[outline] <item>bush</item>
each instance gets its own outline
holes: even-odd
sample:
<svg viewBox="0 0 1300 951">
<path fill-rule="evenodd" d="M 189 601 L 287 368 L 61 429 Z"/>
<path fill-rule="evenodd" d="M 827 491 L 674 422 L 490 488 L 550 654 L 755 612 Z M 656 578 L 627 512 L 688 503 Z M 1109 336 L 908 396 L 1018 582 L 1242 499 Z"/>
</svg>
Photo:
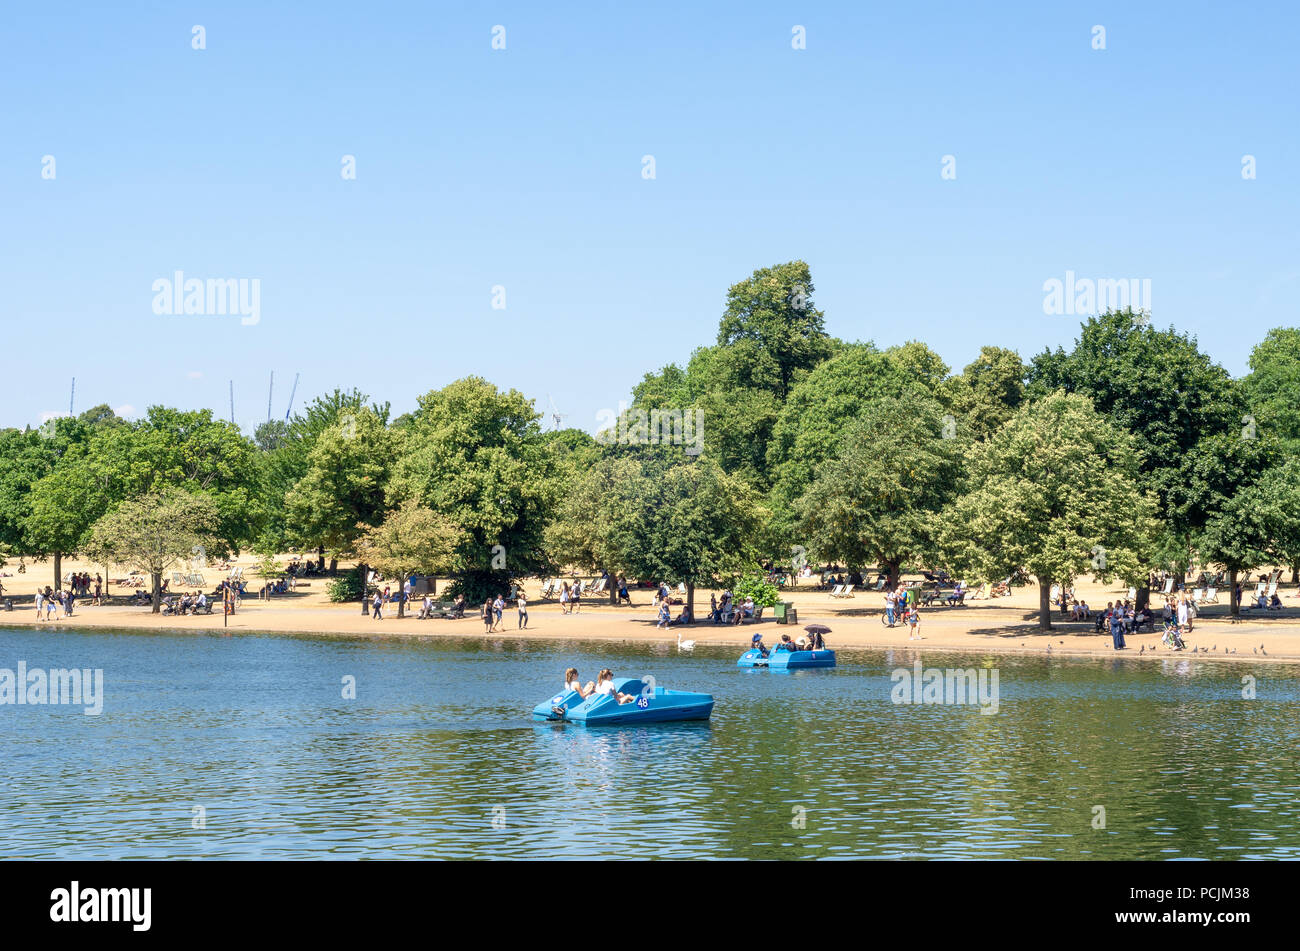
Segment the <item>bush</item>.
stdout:
<svg viewBox="0 0 1300 951">
<path fill-rule="evenodd" d="M 756 606 L 773 607 L 780 599 L 778 588 L 773 584 L 766 582 L 760 575 L 744 576 L 737 581 L 732 590 L 737 603 L 751 597 Z"/>
<path fill-rule="evenodd" d="M 450 583 L 443 596 L 444 599 L 452 599 L 464 593 L 467 609 L 472 610 L 482 605 L 484 601 L 499 595 L 508 595 L 514 578 L 506 572 L 474 571 L 462 575 Z"/>
<path fill-rule="evenodd" d="M 335 602 L 355 602 L 360 600 L 362 595 L 362 582 L 359 569 L 355 568 L 327 582 L 326 591 L 330 601 Z"/>
</svg>

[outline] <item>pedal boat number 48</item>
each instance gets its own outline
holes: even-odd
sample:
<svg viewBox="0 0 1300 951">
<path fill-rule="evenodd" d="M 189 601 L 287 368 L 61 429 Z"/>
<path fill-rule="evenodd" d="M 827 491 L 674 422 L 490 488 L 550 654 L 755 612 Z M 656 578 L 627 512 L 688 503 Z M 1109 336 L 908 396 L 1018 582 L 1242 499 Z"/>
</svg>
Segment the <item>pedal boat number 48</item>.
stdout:
<svg viewBox="0 0 1300 951">
<path fill-rule="evenodd" d="M 614 681 L 616 692 L 635 696 L 633 701 L 620 704 L 613 694 L 593 694 L 584 700 L 576 691 L 569 690 L 551 696 L 533 709 L 533 719 L 581 723 L 587 725 L 643 724 L 661 722 L 709 719 L 714 705 L 713 695 L 663 688 L 638 678 L 621 678 Z"/>
</svg>

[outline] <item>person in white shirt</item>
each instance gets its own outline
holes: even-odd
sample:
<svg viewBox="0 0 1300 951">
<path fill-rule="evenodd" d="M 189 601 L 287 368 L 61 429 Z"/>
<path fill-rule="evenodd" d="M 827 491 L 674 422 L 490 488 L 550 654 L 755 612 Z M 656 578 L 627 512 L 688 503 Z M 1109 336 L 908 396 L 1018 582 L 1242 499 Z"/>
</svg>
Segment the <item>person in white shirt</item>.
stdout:
<svg viewBox="0 0 1300 951">
<path fill-rule="evenodd" d="M 599 695 L 609 695 L 615 697 L 619 705 L 635 701 L 635 695 L 620 693 L 614 686 L 612 670 L 606 668 L 599 673 L 594 692 Z"/>
<path fill-rule="evenodd" d="M 590 696 L 594 692 L 595 685 L 589 681 L 584 687 L 581 683 L 577 669 L 571 667 L 566 670 L 565 675 L 565 689 L 576 692 L 584 699 Z"/>
<path fill-rule="evenodd" d="M 517 600 L 518 617 L 517 622 L 517 629 L 526 629 L 528 623 L 527 602 L 521 588 Z"/>
</svg>

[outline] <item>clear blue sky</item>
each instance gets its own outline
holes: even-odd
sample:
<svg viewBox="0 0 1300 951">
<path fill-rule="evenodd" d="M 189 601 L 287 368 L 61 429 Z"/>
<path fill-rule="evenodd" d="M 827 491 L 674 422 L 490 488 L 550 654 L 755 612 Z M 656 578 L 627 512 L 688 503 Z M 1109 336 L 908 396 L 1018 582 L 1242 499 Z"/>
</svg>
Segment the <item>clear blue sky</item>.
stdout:
<svg viewBox="0 0 1300 951">
<path fill-rule="evenodd" d="M 809 261 L 830 333 L 887 345 L 922 338 L 959 370 L 987 343 L 1031 353 L 1075 339 L 1079 318 L 1043 315 L 1043 282 L 1053 277 L 1150 278 L 1154 324 L 1188 330 L 1235 375 L 1269 327 L 1298 323 L 1298 17 L 1293 4 L 1091 3 L 420 3 L 10 3 L 0 26 L 0 313 L 5 381 L 0 425 L 24 425 L 65 409 L 75 375 L 78 411 L 101 401 L 139 413 L 154 402 L 227 411 L 227 380 L 234 379 L 237 421 L 249 428 L 265 417 L 268 375 L 276 371 L 275 414 L 282 416 L 294 372 L 302 372 L 297 402 L 338 386 L 356 386 L 407 411 L 418 394 L 472 372 L 558 407 L 587 430 L 646 373 L 713 341 L 727 287 L 759 267 L 799 257 Z M 259 278 L 262 319 L 154 315 L 152 282 L 179 269 L 192 278 Z M 342 155 L 356 155 L 357 180 L 340 177 Z M 1258 179 L 1242 180 L 1242 155 L 1256 156 Z M 957 180 L 941 180 L 941 158 L 955 155 Z M 493 25 L 506 26 L 506 51 L 491 50 Z M 791 49 L 793 25 L 806 26 L 807 50 Z M 192 25 L 206 27 L 206 50 L 191 49 Z M 506 287 L 506 310 L 490 308 L 495 284 Z M 55 156 L 56 179 L 41 179 L 42 156 Z M 655 156 L 657 179 L 641 178 L 644 154 Z M 1095 24 L 1106 27 L 1106 50 L 1091 48 Z"/>
</svg>

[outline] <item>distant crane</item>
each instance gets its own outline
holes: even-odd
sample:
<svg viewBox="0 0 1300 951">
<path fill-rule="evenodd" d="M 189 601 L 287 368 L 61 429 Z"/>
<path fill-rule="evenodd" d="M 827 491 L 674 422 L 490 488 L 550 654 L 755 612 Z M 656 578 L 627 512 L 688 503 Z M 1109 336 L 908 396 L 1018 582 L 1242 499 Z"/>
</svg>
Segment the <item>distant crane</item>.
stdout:
<svg viewBox="0 0 1300 951">
<path fill-rule="evenodd" d="M 548 402 L 550 410 L 550 414 L 554 420 L 555 428 L 558 432 L 560 428 L 562 420 L 569 414 L 559 412 L 558 408 L 548 392 Z"/>
<path fill-rule="evenodd" d="M 229 385 L 230 413 L 230 420 L 233 426 L 235 423 L 235 413 L 233 395 L 233 378 Z"/>
<path fill-rule="evenodd" d="M 70 399 L 69 408 L 69 416 L 73 416 L 74 412 L 75 390 L 75 377 L 72 378 Z"/>
<path fill-rule="evenodd" d="M 294 397 L 296 393 L 296 388 L 299 381 L 300 373 L 296 373 L 290 396 L 286 410 L 285 418 L 285 422 L 288 423 L 290 418 Z"/>
<path fill-rule="evenodd" d="M 270 376 L 270 383 L 268 393 L 268 398 L 267 421 L 269 423 L 272 417 L 272 399 L 274 383 L 274 372 L 272 369 Z"/>
</svg>

